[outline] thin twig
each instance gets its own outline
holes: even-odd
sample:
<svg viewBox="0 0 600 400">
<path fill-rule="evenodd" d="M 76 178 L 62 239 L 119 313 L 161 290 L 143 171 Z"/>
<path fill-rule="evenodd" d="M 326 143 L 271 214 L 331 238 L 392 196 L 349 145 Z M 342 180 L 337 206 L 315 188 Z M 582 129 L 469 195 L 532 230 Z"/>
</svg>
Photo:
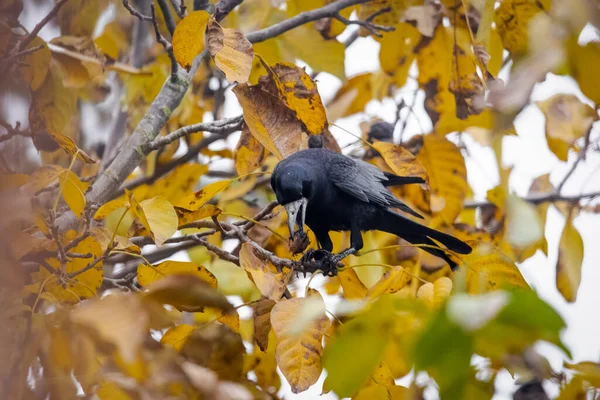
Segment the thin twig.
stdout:
<svg viewBox="0 0 600 400">
<path fill-rule="evenodd" d="M 184 0 L 171 0 L 171 3 L 173 7 L 176 11 L 179 17 L 179 18 L 183 19 L 187 14 L 187 8 L 185 4 Z"/>
<path fill-rule="evenodd" d="M 344 17 L 339 13 L 334 14 L 333 17 L 346 25 L 350 25 L 354 24 L 362 27 L 369 31 L 372 34 L 377 37 L 382 37 L 383 35 L 379 32 L 390 32 L 395 30 L 395 27 L 391 26 L 384 26 L 375 24 L 368 20 L 363 21 L 359 20 L 350 20 Z"/>
<path fill-rule="evenodd" d="M 153 21 L 152 17 L 147 16 L 142 14 L 136 10 L 130 5 L 128 0 L 122 0 L 123 6 L 129 11 L 131 15 L 143 21 L 148 21 L 152 22 Z"/>
<path fill-rule="evenodd" d="M 143 150 L 146 154 L 163 147 L 173 142 L 191 134 L 203 131 L 219 135 L 223 135 L 237 131 L 241 129 L 243 122 L 243 117 L 241 116 L 225 119 L 209 123 L 200 123 L 187 126 L 178 129 L 164 136 L 158 137 L 153 141 L 144 146 Z"/>
<path fill-rule="evenodd" d="M 167 53 L 171 62 L 171 81 L 175 82 L 177 80 L 177 76 L 178 64 L 175 58 L 174 53 L 172 46 L 163 36 L 160 32 L 156 16 L 155 8 L 153 3 L 150 3 L 151 9 L 152 21 L 157 41 L 162 45 L 164 49 Z M 174 31 L 174 25 L 173 28 Z"/>
<path fill-rule="evenodd" d="M 590 137 L 592 129 L 591 125 L 585 135 L 584 144 L 580 150 L 575 161 L 556 189 L 556 193 L 560 193 L 567 181 L 575 171 L 581 161 L 585 160 L 587 151 L 589 147 L 590 143 Z"/>
<path fill-rule="evenodd" d="M 167 0 L 157 0 L 165 21 L 165 23 L 169 32 L 172 38 L 175 30 L 175 22 L 173 18 L 173 16 L 169 7 L 166 1 Z M 153 17 L 154 21 L 156 21 L 156 17 L 153 13 Z M 154 8 L 154 4 L 151 4 L 151 7 Z"/>
<path fill-rule="evenodd" d="M 46 44 L 40 44 L 40 45 L 11 54 L 5 58 L 0 59 L 0 64 L 8 64 L 16 62 L 14 60 L 21 58 L 40 50 L 44 48 Z"/>
<path fill-rule="evenodd" d="M 521 199 L 525 201 L 536 205 L 549 202 L 562 202 L 560 201 L 573 202 L 578 201 L 584 199 L 589 199 L 593 198 L 600 197 L 600 191 L 596 191 L 598 192 L 593 192 L 576 195 L 562 195 L 556 192 L 536 194 L 527 196 Z M 476 208 L 492 204 L 487 201 L 467 201 L 464 205 L 465 208 Z"/>
<path fill-rule="evenodd" d="M 17 136 L 27 137 L 31 137 L 30 131 L 24 131 L 20 130 L 20 124 L 21 123 L 17 122 L 14 128 L 13 126 L 4 121 L 0 120 L 0 125 L 6 129 L 7 133 L 4 135 L 0 136 L 0 143 L 11 139 Z"/>
<path fill-rule="evenodd" d="M 102 256 L 95 259 L 89 263 L 83 268 L 80 270 L 67 274 L 67 277 L 72 278 L 73 278 L 81 274 L 86 272 L 91 269 L 96 267 L 97 264 L 102 261 L 106 258 L 106 254 Z"/>
<path fill-rule="evenodd" d="M 68 0 L 59 0 L 52 9 L 32 30 L 26 37 L 19 41 L 15 47 L 16 51 L 19 52 L 25 48 L 38 34 L 41 30 L 58 12 L 62 7 Z"/>
</svg>

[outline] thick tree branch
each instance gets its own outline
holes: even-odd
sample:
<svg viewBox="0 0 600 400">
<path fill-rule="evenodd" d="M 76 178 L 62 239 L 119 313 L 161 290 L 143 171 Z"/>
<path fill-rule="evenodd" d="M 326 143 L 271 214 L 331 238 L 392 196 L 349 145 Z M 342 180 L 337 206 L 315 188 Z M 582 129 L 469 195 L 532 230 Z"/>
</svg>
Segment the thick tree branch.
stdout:
<svg viewBox="0 0 600 400">
<path fill-rule="evenodd" d="M 93 204 L 102 204 L 114 197 L 125 180 L 145 158 L 143 147 L 154 140 L 170 116 L 173 110 L 179 106 L 189 86 L 198 66 L 198 61 L 206 56 L 206 50 L 197 57 L 189 72 L 185 72 L 181 67 L 177 70 L 176 79 L 168 79 L 165 83 L 134 131 L 110 165 L 98 178 L 94 183 L 86 196 L 87 202 Z M 300 25 L 326 17 L 332 17 L 342 9 L 355 5 L 367 2 L 371 0 L 340 0 L 319 9 L 301 13 L 268 28 L 247 35 L 247 39 L 254 43 L 263 41 L 281 34 Z M 77 224 L 77 217 L 71 212 L 67 212 L 57 219 L 56 223 L 60 230 L 64 231 Z M 218 14 L 221 19 L 237 5 L 239 1 L 221 0 L 216 7 L 224 15 Z M 127 0 L 122 1 L 127 4 Z"/>
</svg>

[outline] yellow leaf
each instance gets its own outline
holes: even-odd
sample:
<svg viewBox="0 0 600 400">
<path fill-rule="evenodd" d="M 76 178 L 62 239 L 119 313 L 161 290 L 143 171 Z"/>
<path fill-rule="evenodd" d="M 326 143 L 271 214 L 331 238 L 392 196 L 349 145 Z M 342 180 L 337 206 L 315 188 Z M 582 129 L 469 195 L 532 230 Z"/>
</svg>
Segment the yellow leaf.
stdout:
<svg viewBox="0 0 600 400">
<path fill-rule="evenodd" d="M 62 33 L 77 36 L 92 36 L 95 26 L 102 11 L 108 5 L 102 0 L 83 0 L 75 2 L 69 2 L 59 9 L 56 19 Z"/>
<path fill-rule="evenodd" d="M 47 136 L 66 153 L 72 156 L 76 156 L 78 160 L 79 160 L 85 163 L 92 164 L 96 163 L 96 161 L 86 154 L 83 150 L 79 149 L 75 142 L 69 137 L 57 132 L 48 130 L 47 132 Z"/>
<path fill-rule="evenodd" d="M 94 39 L 96 46 L 106 55 L 112 59 L 115 60 L 119 59 L 119 55 L 129 46 L 126 35 L 117 21 L 113 21 L 106 25 L 101 35 Z"/>
<path fill-rule="evenodd" d="M 32 49 L 36 47 L 43 46 L 42 48 L 24 57 L 21 61 L 24 65 L 19 70 L 22 80 L 31 87 L 34 92 L 43 84 L 48 72 L 51 56 L 50 51 L 45 41 L 38 37 L 35 37 L 27 46 L 24 50 Z"/>
<path fill-rule="evenodd" d="M 331 40 L 326 40 L 315 29 L 308 25 L 302 25 L 294 29 L 288 31 L 281 36 L 283 44 L 280 48 L 290 54 L 288 57 L 299 58 L 305 62 L 315 71 L 319 71 L 328 72 L 343 81 L 346 79 L 345 72 L 345 50 L 344 45 L 335 39 Z M 310 42 L 310 46 L 305 45 Z"/>
<path fill-rule="evenodd" d="M 321 341 L 324 333 L 330 322 L 325 313 L 325 305 L 318 292 L 306 298 L 297 298 L 281 301 L 274 306 L 271 312 L 271 321 L 277 340 L 276 356 L 278 366 L 290 385 L 293 393 L 303 392 L 317 381 L 322 371 L 321 358 L 323 350 Z M 294 326 L 303 309 L 304 304 L 310 298 L 320 299 L 319 316 L 306 326 L 301 333 L 294 335 L 289 334 L 290 328 Z"/>
<path fill-rule="evenodd" d="M 596 387 L 600 387 L 600 364 L 594 362 L 584 361 L 576 364 L 564 363 L 565 367 L 576 372 L 581 378 L 587 381 L 592 385 Z"/>
<path fill-rule="evenodd" d="M 139 359 L 142 346 L 150 326 L 150 318 L 139 297 L 119 293 L 110 295 L 77 308 L 71 313 L 73 321 L 77 324 L 93 329 L 99 341 L 108 343 L 116 347 L 125 364 L 133 364 Z"/>
<path fill-rule="evenodd" d="M 254 339 L 259 348 L 263 351 L 266 351 L 269 341 L 269 334 L 271 330 L 271 325 L 270 314 L 272 309 L 276 303 L 272 300 L 264 297 L 252 304 L 253 313 L 254 335 Z"/>
<path fill-rule="evenodd" d="M 171 328 L 165 332 L 160 341 L 161 344 L 170 346 L 174 348 L 175 350 L 180 351 L 189 336 L 196 328 L 195 326 L 185 324 L 181 324 Z"/>
<path fill-rule="evenodd" d="M 507 215 L 506 238 L 511 245 L 518 249 L 524 249 L 541 241 L 544 237 L 544 226 L 539 214 L 534 206 L 519 197 L 514 195 L 510 195 L 506 204 L 507 208 Z"/>
<path fill-rule="evenodd" d="M 327 126 L 327 122 L 325 109 L 315 83 L 305 71 L 304 69 L 290 63 L 279 63 L 269 67 L 269 73 L 278 88 L 279 94 L 284 103 L 294 112 L 296 116 L 302 123 L 308 133 L 317 135 L 322 133 Z"/>
<path fill-rule="evenodd" d="M 89 257 L 78 257 L 70 259 L 65 263 L 65 270 L 66 274 L 79 273 L 71 278 L 66 278 L 64 285 L 57 277 L 51 278 L 44 287 L 44 290 L 52 294 L 60 301 L 68 303 L 78 303 L 81 299 L 94 296 L 102 283 L 103 278 L 102 261 L 95 264 L 94 267 L 89 269 L 84 272 L 77 273 L 90 265 L 94 263 L 96 259 L 101 256 L 103 252 L 99 243 L 93 237 L 88 237 L 82 241 L 76 246 L 70 250 L 70 252 L 85 255 L 89 255 Z M 41 268 L 34 279 L 34 281 L 39 282 L 44 281 L 50 274 L 46 269 Z M 57 271 L 61 271 L 61 262 L 56 258 L 45 259 L 49 265 Z"/>
<path fill-rule="evenodd" d="M 227 326 L 234 332 L 240 334 L 240 317 L 238 311 L 234 309 L 224 312 L 217 310 L 217 321 Z"/>
<path fill-rule="evenodd" d="M 94 215 L 94 220 L 99 221 L 103 220 L 110 214 L 116 210 L 128 206 L 128 201 L 123 197 L 108 202 L 104 204 L 98 209 Z"/>
<path fill-rule="evenodd" d="M 386 400 L 390 399 L 390 395 L 386 387 L 381 385 L 372 385 L 364 388 L 360 390 L 357 394 L 352 397 L 352 400 Z"/>
<path fill-rule="evenodd" d="M 89 186 L 89 182 L 81 182 L 78 176 L 70 170 L 64 170 L 59 176 L 60 188 L 62 196 L 69 207 L 77 217 L 81 217 L 85 207 L 86 202 L 85 197 L 85 192 Z"/>
<path fill-rule="evenodd" d="M 191 12 L 182 20 L 178 23 L 174 32 L 172 41 L 173 51 L 176 59 L 179 64 L 189 71 L 195 57 L 203 51 L 205 47 L 205 34 L 206 28 L 210 15 L 205 11 L 200 10 Z"/>
<path fill-rule="evenodd" d="M 177 274 L 188 274 L 196 276 L 214 288 L 217 288 L 217 281 L 213 274 L 204 267 L 191 262 L 169 261 L 164 261 L 157 265 L 153 266 L 142 264 L 139 265 L 137 271 L 137 277 L 138 283 L 142 286 L 146 286 L 168 275 Z"/>
<path fill-rule="evenodd" d="M 163 304 L 169 304 L 181 311 L 194 312 L 202 311 L 206 307 L 212 307 L 228 311 L 233 308 L 226 297 L 197 276 L 188 274 L 172 274 L 160 279 L 149 285 L 143 294 L 143 298 Z"/>
<path fill-rule="evenodd" d="M 581 102 L 575 95 L 565 95 L 557 94 L 544 101 L 537 102 L 536 104 L 544 114 L 546 118 L 546 135 L 550 149 L 561 161 L 567 161 L 569 147 L 570 149 L 576 140 L 584 136 L 591 127 L 594 121 L 598 119 L 597 114 L 593 108 L 586 104 Z"/>
<path fill-rule="evenodd" d="M 261 78 L 259 84 L 250 87 L 242 83 L 232 89 L 243 109 L 244 119 L 251 133 L 261 144 L 278 158 L 281 159 L 299 150 L 303 133 L 301 124 L 296 118 L 293 112 L 278 98 L 278 91 L 272 79 Z"/>
<path fill-rule="evenodd" d="M 532 0 L 504 0 L 496 10 L 495 20 L 497 29 L 505 48 L 512 53 L 513 57 L 525 54 L 528 50 L 529 22 L 537 13 L 549 10 L 549 0 L 536 1 Z"/>
<path fill-rule="evenodd" d="M 236 147 L 234 159 L 236 171 L 239 176 L 245 175 L 252 172 L 262 164 L 266 156 L 265 148 L 250 132 L 246 124 L 245 126 L 244 124 L 239 141 Z"/>
<path fill-rule="evenodd" d="M 174 206 L 190 211 L 197 211 L 215 196 L 226 188 L 233 180 L 224 180 L 220 181 L 214 182 L 203 187 L 200 191 L 193 193 L 174 202 Z"/>
<path fill-rule="evenodd" d="M 276 344 L 274 333 L 272 332 L 268 335 L 273 337 L 270 338 L 268 348 L 263 351 L 261 351 L 255 346 L 249 362 L 251 366 L 252 370 L 256 376 L 256 383 L 264 390 L 270 393 L 275 393 L 281 388 L 281 380 L 277 368 L 277 362 L 275 354 Z"/>
<path fill-rule="evenodd" d="M 484 293 L 508 287 L 527 288 L 529 287 L 514 262 L 497 248 L 489 243 L 481 242 L 469 242 L 474 251 L 470 255 L 462 257 L 462 266 L 466 271 L 466 289 L 468 293 L 475 294 Z"/>
<path fill-rule="evenodd" d="M 436 307 L 440 306 L 450 295 L 452 290 L 453 284 L 451 279 L 447 277 L 441 277 L 436 280 L 433 284 L 434 287 L 433 306 Z"/>
<path fill-rule="evenodd" d="M 364 298 L 367 294 L 368 290 L 359 278 L 357 274 L 352 267 L 347 269 L 343 269 L 338 272 L 338 277 L 343 290 L 344 296 L 348 300 Z"/>
<path fill-rule="evenodd" d="M 452 224 L 463 208 L 463 204 L 468 186 L 466 178 L 466 169 L 465 162 L 459 148 L 444 137 L 436 134 L 429 134 L 419 137 L 415 137 L 409 142 L 408 147 L 414 144 L 421 144 L 415 157 L 423 164 L 428 174 L 431 192 L 430 205 L 434 215 L 434 219 L 438 218 L 447 224 Z"/>
<path fill-rule="evenodd" d="M 238 180 L 230 185 L 222 194 L 219 199 L 218 205 L 224 206 L 228 203 L 235 199 L 241 198 L 250 192 L 256 187 L 257 177 L 256 175 L 252 175 Z"/>
<path fill-rule="evenodd" d="M 109 247 L 115 250 L 119 250 L 124 251 L 131 254 L 141 254 L 141 250 L 138 246 L 134 244 L 127 238 L 119 235 L 115 235 L 113 244 L 109 242 L 113 236 L 113 233 L 104 227 L 99 227 L 97 226 L 90 229 L 91 235 L 101 246 L 102 250 L 105 251 Z"/>
<path fill-rule="evenodd" d="M 327 111 L 328 119 L 332 121 L 363 111 L 366 105 L 372 98 L 372 91 L 371 84 L 373 73 L 363 73 L 350 78 L 336 93 L 334 98 L 327 106 Z"/>
<path fill-rule="evenodd" d="M 161 197 L 156 197 L 145 200 L 138 204 L 131 193 L 129 198 L 133 213 L 137 216 L 144 227 L 149 231 L 157 246 L 163 245 L 166 240 L 172 237 L 177 230 L 179 221 L 176 213 L 172 205 L 165 199 Z"/>
<path fill-rule="evenodd" d="M 142 200 L 156 196 L 160 196 L 173 203 L 192 192 L 200 177 L 208 171 L 208 165 L 203 165 L 195 163 L 188 163 L 176 167 L 163 177 L 150 186 L 145 196 L 139 197 L 136 192 L 136 198 Z"/>
<path fill-rule="evenodd" d="M 582 92 L 591 100 L 596 104 L 600 104 L 600 89 L 597 84 L 597 71 L 592 67 L 600 62 L 600 44 L 594 41 L 588 43 L 584 46 L 579 46 L 575 39 L 568 44 L 569 54 L 568 61 L 570 64 L 572 72 L 572 77 L 577 81 Z"/>
<path fill-rule="evenodd" d="M 399 23 L 394 26 L 395 30 L 391 32 L 384 32 L 382 38 L 378 39 L 381 45 L 379 53 L 379 59 L 382 70 L 394 78 L 394 82 L 397 87 L 402 87 L 406 82 L 409 70 L 415 58 L 413 51 L 421 39 L 421 35 L 415 27 L 407 23 Z"/>
<path fill-rule="evenodd" d="M 46 187 L 57 179 L 62 174 L 64 170 L 62 167 L 55 165 L 46 165 L 37 169 L 31 174 L 27 183 L 23 186 L 23 190 L 27 193 L 34 194 Z"/>
<path fill-rule="evenodd" d="M 411 279 L 410 275 L 400 266 L 394 266 L 394 268 L 386 270 L 386 271 L 378 282 L 367 291 L 367 296 L 372 298 L 381 296 L 382 294 L 389 293 L 394 293 L 406 286 Z"/>
<path fill-rule="evenodd" d="M 427 171 L 421 162 L 411 153 L 403 147 L 388 142 L 378 141 L 373 144 L 374 148 L 379 152 L 386 163 L 397 176 L 408 176 L 421 177 L 426 181 L 428 180 Z"/>
<path fill-rule="evenodd" d="M 285 290 L 284 274 L 273 271 L 266 260 L 262 258 L 254 247 L 248 243 L 244 243 L 241 248 L 239 256 L 240 258 L 240 265 L 245 271 L 251 275 L 252 279 L 262 295 L 272 300 L 278 301 L 282 296 Z"/>
<path fill-rule="evenodd" d="M 584 249 L 582 237 L 573 224 L 572 218 L 570 215 L 567 220 L 560 239 L 559 248 L 558 260 L 556 268 L 556 286 L 562 295 L 568 302 L 572 302 L 576 301 L 577 293 L 581 280 L 581 271 L 584 253 Z"/>
<path fill-rule="evenodd" d="M 215 21 L 211 21 L 208 28 L 208 36 L 207 38 L 210 54 L 214 59 L 216 65 L 225 75 L 227 80 L 231 83 L 246 83 L 250 75 L 254 53 L 251 43 L 247 40 L 243 34 L 232 29 L 224 29 Z"/>
<path fill-rule="evenodd" d="M 209 217 L 216 216 L 220 214 L 222 210 L 215 206 L 211 204 L 205 204 L 205 205 L 194 211 L 187 210 L 183 208 L 175 207 L 179 220 L 179 227 L 183 226 L 190 223 Z"/>
<path fill-rule="evenodd" d="M 60 64 L 65 74 L 63 82 L 66 87 L 75 88 L 83 88 L 90 85 L 93 79 L 97 78 L 103 74 L 105 61 L 104 57 L 91 38 L 87 37 L 61 36 L 51 40 L 50 43 L 53 56 Z"/>
<path fill-rule="evenodd" d="M 433 306 L 435 289 L 433 284 L 429 282 L 427 282 L 419 287 L 416 296 L 417 299 L 423 302 L 428 306 L 431 307 Z"/>
</svg>

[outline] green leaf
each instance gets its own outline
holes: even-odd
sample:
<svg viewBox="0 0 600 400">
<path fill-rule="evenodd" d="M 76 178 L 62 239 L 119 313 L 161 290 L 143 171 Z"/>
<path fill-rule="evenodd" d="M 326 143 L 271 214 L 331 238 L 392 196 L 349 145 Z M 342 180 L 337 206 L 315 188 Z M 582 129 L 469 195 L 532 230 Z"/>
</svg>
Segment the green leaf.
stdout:
<svg viewBox="0 0 600 400">
<path fill-rule="evenodd" d="M 323 357 L 323 364 L 327 371 L 328 375 L 325 386 L 334 391 L 339 397 L 350 397 L 358 391 L 370 376 L 381 360 L 390 337 L 393 324 L 394 312 L 390 297 L 386 295 L 380 298 L 377 302 L 373 303 L 370 309 L 344 325 L 341 331 L 326 348 Z"/>
</svg>

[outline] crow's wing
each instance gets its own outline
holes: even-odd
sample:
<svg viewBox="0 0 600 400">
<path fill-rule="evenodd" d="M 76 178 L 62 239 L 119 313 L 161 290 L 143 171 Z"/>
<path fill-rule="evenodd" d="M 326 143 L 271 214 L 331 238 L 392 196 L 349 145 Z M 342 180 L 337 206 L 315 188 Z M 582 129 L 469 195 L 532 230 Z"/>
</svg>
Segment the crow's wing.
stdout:
<svg viewBox="0 0 600 400">
<path fill-rule="evenodd" d="M 360 160 L 354 160 L 346 156 L 338 155 L 329 160 L 328 173 L 334 185 L 347 194 L 367 203 L 372 203 L 385 208 L 389 207 L 396 208 L 415 216 L 419 218 L 424 218 L 394 196 L 386 188 L 384 184 L 388 179 L 383 172 L 376 167 L 370 164 Z"/>
</svg>

